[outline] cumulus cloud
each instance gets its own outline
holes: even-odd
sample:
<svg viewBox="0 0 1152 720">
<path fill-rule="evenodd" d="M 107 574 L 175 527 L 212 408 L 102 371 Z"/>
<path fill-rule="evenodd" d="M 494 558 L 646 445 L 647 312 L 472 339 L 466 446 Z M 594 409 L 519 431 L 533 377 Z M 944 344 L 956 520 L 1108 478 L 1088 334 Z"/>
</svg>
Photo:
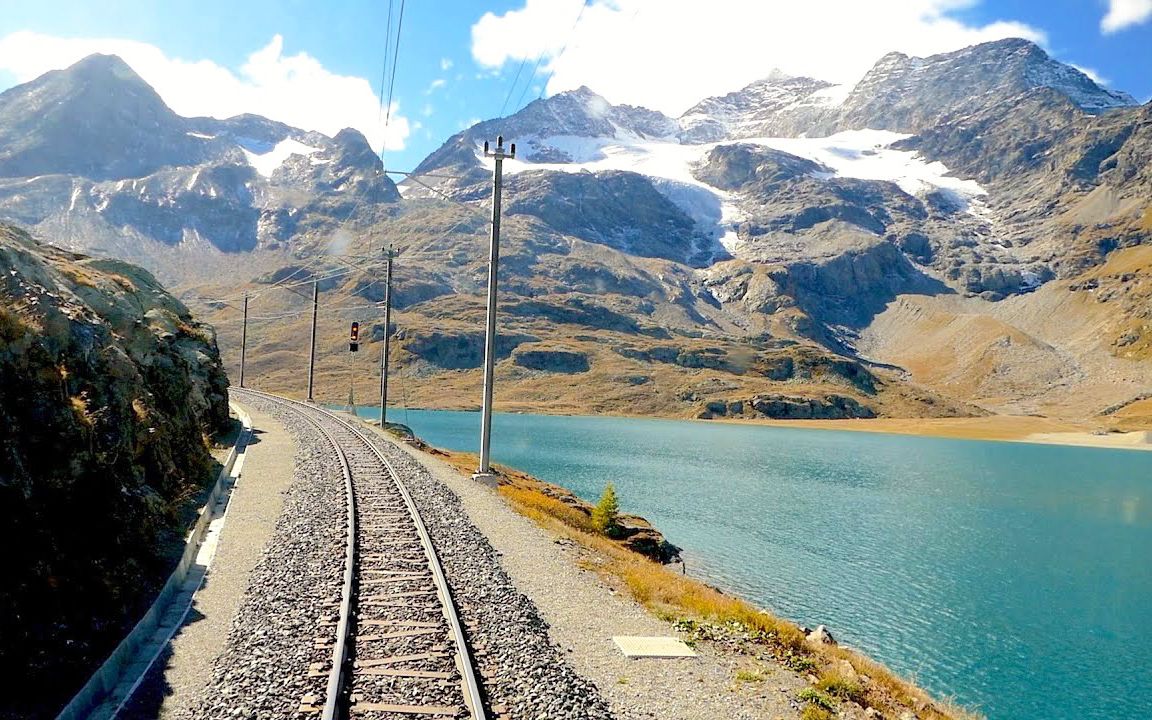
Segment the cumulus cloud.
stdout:
<svg viewBox="0 0 1152 720">
<path fill-rule="evenodd" d="M 1007 19 L 976 26 L 955 18 L 953 12 L 973 5 L 978 0 L 805 0 L 801 2 L 749 2 L 745 0 L 712 0 L 704 6 L 689 0 L 593 0 L 581 11 L 583 0 L 525 0 L 523 7 L 502 14 L 486 13 L 472 27 L 472 54 L 479 66 L 494 68 L 543 54 L 546 60 L 541 70 L 552 73 L 546 89 L 549 94 L 586 85 L 615 102 L 638 104 L 676 115 L 703 97 L 729 92 L 768 75 L 773 69 L 843 83 L 856 82 L 883 54 L 895 50 L 920 57 L 1006 37 L 1023 37 L 1043 44 L 1047 37 L 1037 28 Z"/>
<path fill-rule="evenodd" d="M 1100 28 L 1106 34 L 1110 34 L 1131 26 L 1145 22 L 1152 17 L 1152 0 L 1108 0 L 1108 13 L 1102 18 Z"/>
<path fill-rule="evenodd" d="M 393 103 L 387 128 L 377 97 L 367 79 L 334 74 L 307 53 L 284 55 L 282 36 L 276 35 L 266 46 L 252 53 L 236 73 L 209 60 L 189 61 L 170 57 L 154 45 L 114 38 L 66 39 L 21 30 L 0 38 L 0 70 L 6 70 L 22 83 L 51 70 L 64 68 L 92 53 L 117 54 L 151 85 L 176 113 L 186 116 L 207 116 L 224 118 L 248 112 L 261 115 L 301 128 L 333 135 L 347 126 L 362 131 L 374 148 L 402 149 L 409 132 L 409 120 L 397 114 L 398 105 Z"/>
</svg>

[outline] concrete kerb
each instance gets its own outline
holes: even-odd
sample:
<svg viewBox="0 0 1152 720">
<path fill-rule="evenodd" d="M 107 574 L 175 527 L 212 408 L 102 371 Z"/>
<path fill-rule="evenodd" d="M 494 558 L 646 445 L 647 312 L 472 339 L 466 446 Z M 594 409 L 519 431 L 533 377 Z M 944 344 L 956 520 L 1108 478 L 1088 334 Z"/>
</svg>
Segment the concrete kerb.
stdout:
<svg viewBox="0 0 1152 720">
<path fill-rule="evenodd" d="M 116 700 L 116 711 L 128 697 L 117 699 L 110 697 L 123 680 L 125 667 L 156 631 L 169 604 L 184 583 L 212 518 L 212 509 L 225 491 L 239 452 L 247 445 L 252 429 L 251 419 L 238 405 L 228 403 L 241 421 L 243 428 L 229 454 L 209 496 L 199 512 L 199 517 L 187 537 L 184 551 L 178 564 L 153 603 L 142 618 L 57 716 L 56 720 L 80 720 L 91 717 L 96 709 L 112 700 Z M 140 678 L 132 686 L 133 691 Z"/>
</svg>

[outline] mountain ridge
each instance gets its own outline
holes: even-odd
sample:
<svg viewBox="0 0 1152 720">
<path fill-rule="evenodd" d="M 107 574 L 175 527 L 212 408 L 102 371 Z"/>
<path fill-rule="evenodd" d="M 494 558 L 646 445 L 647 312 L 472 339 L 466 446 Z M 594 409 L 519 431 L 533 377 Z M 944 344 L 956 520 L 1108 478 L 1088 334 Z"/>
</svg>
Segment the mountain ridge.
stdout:
<svg viewBox="0 0 1152 720">
<path fill-rule="evenodd" d="M 397 276 L 399 375 L 428 393 L 436 381 L 459 389 L 475 381 L 474 368 L 436 365 L 436 353 L 472 358 L 469 320 L 478 320 L 491 167 L 478 148 L 498 135 L 518 145 L 517 159 L 506 161 L 502 304 L 509 332 L 519 338 L 500 372 L 522 403 L 545 402 L 537 384 L 583 394 L 596 408 L 639 407 L 656 414 L 697 414 L 710 403 L 734 403 L 795 390 L 815 400 L 842 393 L 868 412 L 887 415 L 979 412 L 916 387 L 914 374 L 881 368 L 871 395 L 841 374 L 770 371 L 785 361 L 762 353 L 813 353 L 831 368 L 839 357 L 861 369 L 874 367 L 856 350 L 861 338 L 878 348 L 868 329 L 903 297 L 971 300 L 989 308 L 1097 266 L 1115 249 L 1146 241 L 1140 196 L 1149 141 L 1141 124 L 1145 112 L 1025 41 L 999 41 L 925 59 L 889 54 L 854 88 L 775 73 L 736 92 L 703 100 L 677 119 L 643 108 L 612 104 L 586 87 L 533 102 L 509 117 L 483 121 L 448 138 L 397 190 L 362 136 L 350 130 L 329 138 L 256 117 L 180 119 L 179 128 L 216 154 L 200 164 L 164 167 L 141 178 L 100 181 L 65 175 L 0 179 L 0 213 L 46 229 L 73 228 L 71 236 L 145 261 L 207 298 L 294 278 L 323 278 L 321 293 L 351 308 L 358 298 L 380 301 L 379 276 L 341 260 L 341 251 L 370 257 L 392 242 L 412 270 Z M 279 384 L 293 381 L 274 363 L 260 370 Z M 991 79 L 979 67 L 1004 62 L 1009 71 Z M 287 359 L 290 343 L 279 339 L 273 357 Z M 569 372 L 577 354 L 592 376 Z M 231 252 L 250 260 L 250 271 L 224 257 Z M 294 300 L 284 299 L 279 312 L 295 312 Z M 603 343 L 579 340 L 606 333 Z M 220 337 L 237 341 L 226 325 Z"/>
</svg>

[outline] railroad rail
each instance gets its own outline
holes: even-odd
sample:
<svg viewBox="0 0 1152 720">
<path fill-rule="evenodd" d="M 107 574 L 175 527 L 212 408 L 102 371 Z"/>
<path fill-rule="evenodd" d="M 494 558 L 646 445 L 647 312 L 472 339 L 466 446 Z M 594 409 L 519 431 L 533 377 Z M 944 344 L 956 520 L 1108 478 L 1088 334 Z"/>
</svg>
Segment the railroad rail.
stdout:
<svg viewBox="0 0 1152 720">
<path fill-rule="evenodd" d="M 331 648 L 330 659 L 310 665 L 310 676 L 327 675 L 324 699 L 306 696 L 301 703 L 301 712 L 320 713 L 322 720 L 350 717 L 384 718 L 445 717 L 488 720 L 465 635 L 436 551 L 410 494 L 396 470 L 366 432 L 354 422 L 323 408 L 259 391 L 231 389 L 240 398 L 247 395 L 264 399 L 302 416 L 327 439 L 340 461 L 348 500 L 346 558 L 339 610 L 334 622 L 335 638 L 316 638 L 314 650 L 321 653 Z"/>
</svg>

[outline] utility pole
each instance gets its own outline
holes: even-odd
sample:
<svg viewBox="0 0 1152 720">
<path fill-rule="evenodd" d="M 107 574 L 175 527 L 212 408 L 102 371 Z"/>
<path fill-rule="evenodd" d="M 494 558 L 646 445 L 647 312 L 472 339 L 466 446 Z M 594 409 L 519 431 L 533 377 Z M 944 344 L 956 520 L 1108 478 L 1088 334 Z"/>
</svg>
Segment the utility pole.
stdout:
<svg viewBox="0 0 1152 720">
<path fill-rule="evenodd" d="M 246 348 L 247 325 L 248 315 L 248 303 L 249 297 L 245 292 L 243 306 L 243 315 L 242 338 L 240 365 L 240 372 L 239 385 L 242 390 L 245 386 L 245 370 Z"/>
<path fill-rule="evenodd" d="M 487 314 L 481 436 L 480 465 L 478 471 L 473 477 L 477 479 L 491 479 L 490 460 L 491 420 L 494 376 L 497 293 L 502 183 L 502 165 L 504 158 L 515 158 L 515 143 L 511 144 L 507 154 L 503 146 L 503 136 L 498 136 L 495 150 L 490 151 L 488 140 L 484 144 L 484 153 L 486 157 L 493 157 L 495 161 L 493 180 L 492 213 L 492 223 L 488 280 Z"/>
<path fill-rule="evenodd" d="M 380 363 L 380 427 L 383 431 L 386 427 L 387 391 L 388 387 L 388 366 L 390 327 L 393 251 L 390 244 L 387 250 L 384 302 L 385 306 L 383 339 Z"/>
<path fill-rule="evenodd" d="M 314 371 L 318 304 L 318 281 L 314 280 L 313 297 L 312 318 L 310 344 L 310 354 L 308 370 L 307 391 L 307 402 L 314 402 L 313 394 L 314 382 Z"/>
</svg>

